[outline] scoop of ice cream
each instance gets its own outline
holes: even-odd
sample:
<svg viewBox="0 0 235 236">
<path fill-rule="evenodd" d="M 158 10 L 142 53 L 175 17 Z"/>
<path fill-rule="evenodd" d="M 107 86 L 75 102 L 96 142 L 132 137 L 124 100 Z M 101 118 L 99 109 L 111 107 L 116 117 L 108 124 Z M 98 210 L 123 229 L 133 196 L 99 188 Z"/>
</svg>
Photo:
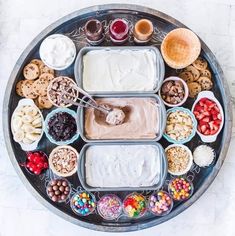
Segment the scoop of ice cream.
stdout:
<svg viewBox="0 0 235 236">
<path fill-rule="evenodd" d="M 123 123 L 125 118 L 125 114 L 122 110 L 117 108 L 113 108 L 113 110 L 109 112 L 107 116 L 106 117 L 106 122 L 111 125 L 119 125 Z"/>
</svg>

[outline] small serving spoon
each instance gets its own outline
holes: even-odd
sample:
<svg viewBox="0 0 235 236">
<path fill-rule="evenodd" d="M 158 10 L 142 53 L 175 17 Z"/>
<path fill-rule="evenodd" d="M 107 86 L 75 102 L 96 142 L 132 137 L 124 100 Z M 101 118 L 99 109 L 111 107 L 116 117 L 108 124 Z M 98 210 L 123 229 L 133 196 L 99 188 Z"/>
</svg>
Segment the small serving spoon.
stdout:
<svg viewBox="0 0 235 236">
<path fill-rule="evenodd" d="M 79 103 L 73 100 L 67 98 L 64 96 L 70 96 L 71 98 L 71 94 L 66 91 L 63 91 L 62 95 L 61 93 L 61 98 L 67 103 L 75 105 L 81 107 L 85 107 L 89 106 L 93 108 L 98 110 L 107 114 L 112 111 L 111 107 L 110 109 L 99 106 L 96 101 L 92 98 L 92 96 L 79 87 L 77 86 L 73 86 L 74 89 L 85 96 L 85 98 L 82 98 L 82 99 L 78 97 L 77 100 L 78 100 L 81 102 Z M 85 100 L 86 97 L 90 99 L 94 104 L 91 103 Z M 84 105 L 85 104 L 87 105 Z"/>
<path fill-rule="evenodd" d="M 69 93 L 65 92 L 62 94 L 62 100 L 67 103 L 72 104 L 79 107 L 85 107 L 85 109 L 88 105 L 89 106 L 95 109 L 107 114 L 111 112 L 112 111 L 111 107 L 110 109 L 106 108 L 96 105 L 94 105 L 83 99 L 77 98 L 81 103 L 79 103 L 77 102 L 64 97 L 64 95 L 70 95 Z M 97 104 L 96 102 L 95 104 Z M 84 105 L 85 104 L 87 105 Z"/>
<path fill-rule="evenodd" d="M 82 89 L 76 86 L 73 86 L 74 90 L 75 89 L 86 97 L 90 99 L 94 104 L 91 103 L 85 100 L 85 98 L 80 99 L 79 97 L 76 99 L 80 101 L 80 103 L 77 102 L 73 100 L 69 99 L 65 97 L 66 95 L 71 97 L 71 94 L 66 91 L 65 91 L 61 94 L 61 98 L 64 102 L 75 105 L 81 107 L 85 107 L 89 106 L 106 114 L 106 122 L 111 125 L 115 125 L 122 124 L 125 118 L 125 114 L 121 109 L 117 108 L 113 109 L 114 108 L 108 108 L 100 106 L 97 103 L 89 94 Z"/>
</svg>

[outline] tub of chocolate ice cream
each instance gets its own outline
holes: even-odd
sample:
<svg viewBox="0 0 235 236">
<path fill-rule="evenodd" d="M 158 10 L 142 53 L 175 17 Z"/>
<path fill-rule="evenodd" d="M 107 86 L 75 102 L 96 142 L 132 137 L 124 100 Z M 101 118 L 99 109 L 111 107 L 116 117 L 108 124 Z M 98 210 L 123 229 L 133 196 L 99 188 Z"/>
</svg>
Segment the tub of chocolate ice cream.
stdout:
<svg viewBox="0 0 235 236">
<path fill-rule="evenodd" d="M 110 125 L 107 121 L 107 114 L 106 114 L 91 107 L 81 108 L 78 109 L 79 132 L 83 140 L 87 142 L 108 142 L 112 141 L 119 142 L 128 141 L 132 142 L 143 141 L 158 141 L 162 137 L 166 122 L 166 112 L 165 107 L 161 99 L 156 95 L 149 95 L 145 94 L 139 95 L 122 95 L 97 95 L 93 97 L 99 106 L 105 106 L 111 109 L 117 108 L 122 110 L 125 115 L 123 122 L 116 125 Z"/>
</svg>

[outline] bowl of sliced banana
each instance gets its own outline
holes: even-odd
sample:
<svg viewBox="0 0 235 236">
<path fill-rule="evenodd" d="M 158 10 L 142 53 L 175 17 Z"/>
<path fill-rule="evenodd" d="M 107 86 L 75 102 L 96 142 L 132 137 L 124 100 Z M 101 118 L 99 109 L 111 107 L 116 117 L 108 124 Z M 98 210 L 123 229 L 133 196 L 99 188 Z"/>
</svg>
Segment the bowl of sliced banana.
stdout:
<svg viewBox="0 0 235 236">
<path fill-rule="evenodd" d="M 32 99 L 21 99 L 18 104 L 12 115 L 11 122 L 11 129 L 13 136 L 14 141 L 15 141 L 20 144 L 21 148 L 25 151 L 29 151 L 34 150 L 37 148 L 38 144 L 41 139 L 43 135 L 44 121 L 43 116 L 41 112 Z"/>
</svg>

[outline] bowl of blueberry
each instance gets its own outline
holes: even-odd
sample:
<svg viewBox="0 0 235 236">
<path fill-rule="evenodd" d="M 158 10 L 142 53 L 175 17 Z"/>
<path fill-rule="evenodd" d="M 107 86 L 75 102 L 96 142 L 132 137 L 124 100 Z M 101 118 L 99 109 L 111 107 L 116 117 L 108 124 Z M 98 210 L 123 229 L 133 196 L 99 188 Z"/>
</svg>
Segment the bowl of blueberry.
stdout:
<svg viewBox="0 0 235 236">
<path fill-rule="evenodd" d="M 45 121 L 44 129 L 46 136 L 49 140 L 50 142 L 55 144 L 58 145 L 65 145 L 70 144 L 77 140 L 79 136 L 78 129 L 77 116 L 76 112 L 68 108 L 57 108 L 49 113 L 46 118 Z"/>
</svg>

